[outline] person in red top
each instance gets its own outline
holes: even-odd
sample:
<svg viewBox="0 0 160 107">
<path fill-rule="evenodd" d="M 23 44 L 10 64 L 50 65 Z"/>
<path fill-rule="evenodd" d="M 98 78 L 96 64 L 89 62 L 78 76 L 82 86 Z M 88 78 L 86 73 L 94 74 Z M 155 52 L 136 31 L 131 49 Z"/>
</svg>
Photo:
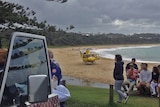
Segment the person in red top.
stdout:
<svg viewBox="0 0 160 107">
<path fill-rule="evenodd" d="M 123 82 L 123 87 L 125 90 L 128 95 L 129 93 L 133 88 L 133 87 L 136 83 L 136 81 L 138 77 L 138 73 L 139 73 L 137 69 L 135 69 L 133 64 L 130 64 L 130 69 L 128 69 L 128 71 L 126 72 L 127 78 L 127 80 Z M 129 85 L 129 88 L 127 89 L 126 90 L 126 85 Z"/>
</svg>

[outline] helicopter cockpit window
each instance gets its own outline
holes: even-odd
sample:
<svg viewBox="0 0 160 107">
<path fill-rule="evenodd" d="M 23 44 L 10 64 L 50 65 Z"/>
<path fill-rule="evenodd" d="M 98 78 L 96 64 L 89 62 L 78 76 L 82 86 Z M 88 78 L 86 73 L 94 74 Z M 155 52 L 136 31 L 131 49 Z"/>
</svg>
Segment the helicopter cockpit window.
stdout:
<svg viewBox="0 0 160 107">
<path fill-rule="evenodd" d="M 32 38 L 30 37 L 16 36 L 13 43 L 10 61 L 9 62 L 9 68 L 7 77 L 6 82 L 3 99 L 3 103 L 12 104 L 14 99 L 21 94 L 27 94 L 27 79 L 29 75 L 33 75 L 42 74 L 49 75 L 49 73 L 47 57 L 46 51 L 45 44 L 43 39 Z"/>
</svg>

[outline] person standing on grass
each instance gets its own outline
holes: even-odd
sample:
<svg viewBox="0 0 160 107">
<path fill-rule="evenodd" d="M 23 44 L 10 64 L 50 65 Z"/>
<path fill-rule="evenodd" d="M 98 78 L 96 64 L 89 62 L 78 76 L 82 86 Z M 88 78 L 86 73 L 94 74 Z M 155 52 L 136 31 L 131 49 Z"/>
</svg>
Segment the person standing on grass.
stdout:
<svg viewBox="0 0 160 107">
<path fill-rule="evenodd" d="M 122 56 L 118 54 L 116 55 L 115 56 L 115 65 L 113 73 L 113 75 L 115 82 L 115 90 L 117 93 L 119 97 L 118 101 L 116 102 L 121 103 L 124 99 L 124 103 L 127 103 L 129 96 L 128 96 L 124 93 L 123 93 L 121 89 L 123 81 L 124 81 L 123 70 L 125 69 L 123 68 L 124 62 L 122 60 Z"/>
</svg>

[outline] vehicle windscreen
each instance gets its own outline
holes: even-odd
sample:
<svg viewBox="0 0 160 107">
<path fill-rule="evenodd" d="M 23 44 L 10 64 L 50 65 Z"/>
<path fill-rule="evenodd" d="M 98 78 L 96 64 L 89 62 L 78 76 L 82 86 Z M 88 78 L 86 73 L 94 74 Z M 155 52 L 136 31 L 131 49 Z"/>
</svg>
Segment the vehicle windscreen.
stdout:
<svg viewBox="0 0 160 107">
<path fill-rule="evenodd" d="M 47 52 L 44 39 L 37 38 L 31 37 L 27 37 L 19 35 L 17 37 L 16 35 L 13 41 L 13 45 L 11 42 L 10 48 L 13 48 L 9 50 L 12 52 L 8 53 L 8 57 L 10 57 L 8 69 L 8 72 L 6 80 L 2 102 L 4 104 L 10 105 L 14 103 L 14 102 L 20 94 L 26 95 L 27 93 L 27 79 L 29 75 L 31 75 L 44 74 L 49 76 L 48 62 L 47 57 Z M 8 63 L 8 60 L 7 61 Z M 6 65 L 7 67 L 7 64 Z"/>
</svg>

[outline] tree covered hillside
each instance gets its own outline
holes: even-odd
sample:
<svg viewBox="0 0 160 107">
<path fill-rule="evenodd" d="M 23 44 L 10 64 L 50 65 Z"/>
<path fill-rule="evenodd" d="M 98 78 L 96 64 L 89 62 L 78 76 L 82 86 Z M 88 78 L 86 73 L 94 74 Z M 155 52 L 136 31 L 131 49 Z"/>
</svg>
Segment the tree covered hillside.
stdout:
<svg viewBox="0 0 160 107">
<path fill-rule="evenodd" d="M 0 1 L 0 38 L 2 39 L 2 43 L 5 44 L 9 39 L 12 32 L 17 31 L 32 33 L 46 36 L 48 44 L 54 46 L 68 46 L 87 45 L 98 45 L 117 44 L 133 44 L 156 43 L 160 43 L 160 34 L 147 33 L 143 34 L 136 34 L 136 32 L 132 35 L 126 35 L 117 33 L 101 34 L 94 34 L 90 33 L 90 34 L 81 33 L 65 32 L 75 28 L 77 28 L 73 25 L 71 25 L 64 30 L 56 27 L 56 25 L 52 25 L 47 23 L 47 21 L 38 22 L 37 19 L 36 14 L 37 13 L 32 10 L 29 9 L 29 7 L 25 8 L 21 5 L 8 2 Z"/>
</svg>

